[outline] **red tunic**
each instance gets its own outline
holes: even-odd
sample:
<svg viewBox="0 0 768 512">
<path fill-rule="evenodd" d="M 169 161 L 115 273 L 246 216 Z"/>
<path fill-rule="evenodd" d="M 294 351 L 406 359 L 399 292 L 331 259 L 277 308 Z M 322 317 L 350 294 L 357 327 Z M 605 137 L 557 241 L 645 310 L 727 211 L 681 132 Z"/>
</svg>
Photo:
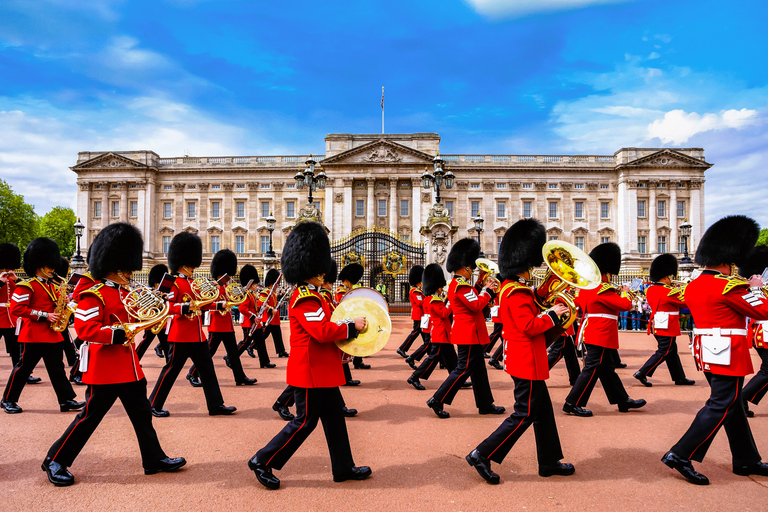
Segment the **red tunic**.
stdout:
<svg viewBox="0 0 768 512">
<path fill-rule="evenodd" d="M 349 330 L 346 323 L 338 324 L 330 320 L 332 310 L 314 286 L 297 286 L 290 300 L 289 315 L 291 348 L 287 366 L 287 384 L 303 388 L 320 388 L 341 386 L 346 382 L 341 361 L 341 350 L 332 342 L 347 339 Z"/>
<path fill-rule="evenodd" d="M 90 273 L 88 272 L 83 274 L 81 278 L 76 285 L 73 291 L 72 296 L 72 300 L 76 303 L 78 303 L 80 299 L 80 294 L 86 290 L 97 284 Z"/>
<path fill-rule="evenodd" d="M 738 278 L 732 278 L 711 270 L 705 270 L 700 276 L 687 285 L 684 293 L 685 301 L 693 316 L 696 327 L 694 334 L 694 352 L 699 368 L 717 375 L 744 376 L 754 373 L 746 333 L 747 317 L 757 320 L 768 320 L 768 301 L 762 292 L 752 293 L 749 289 L 749 283 Z M 731 339 L 730 365 L 704 364 L 700 362 L 700 336 L 696 331 L 717 328 L 735 332 L 721 333 Z"/>
<path fill-rule="evenodd" d="M 504 341 L 504 366 L 506 373 L 519 378 L 531 380 L 546 380 L 549 376 L 549 370 L 545 332 L 555 326 L 554 321 L 549 316 L 542 313 L 541 309 L 535 302 L 533 290 L 527 286 L 516 281 L 508 280 L 503 283 L 500 297 L 500 314 L 503 325 L 502 337 Z"/>
<path fill-rule="evenodd" d="M 752 344 L 755 348 L 766 349 L 768 348 L 768 340 L 765 339 L 765 327 L 768 321 L 757 321 L 750 319 L 747 334 L 748 338 L 748 342 Z"/>
<path fill-rule="evenodd" d="M 583 313 L 582 320 L 579 331 L 579 340 L 585 343 L 618 350 L 618 316 L 621 311 L 628 311 L 632 304 L 631 299 L 622 297 L 612 285 L 604 282 L 601 286 L 590 290 L 583 289 L 578 292 L 576 303 Z"/>
<path fill-rule="evenodd" d="M 181 315 L 182 306 L 195 298 L 195 295 L 191 287 L 191 279 L 186 276 L 180 275 L 175 280 L 172 288 L 167 297 L 171 303 L 171 312 L 173 316 L 171 322 L 168 337 L 168 342 L 204 342 L 206 338 L 203 332 L 203 326 L 202 319 L 200 314 L 196 314 L 190 319 L 185 315 Z M 215 304 L 210 304 L 202 308 L 202 311 L 208 310 L 216 308 Z"/>
<path fill-rule="evenodd" d="M 55 311 L 57 295 L 55 286 L 38 278 L 34 277 L 17 285 L 11 300 L 11 314 L 21 320 L 21 324 L 18 339 L 19 343 L 60 343 L 63 339 L 62 333 L 51 330 L 49 321 L 32 313 L 36 311 L 51 313 Z"/>
<path fill-rule="evenodd" d="M 9 279 L 0 290 L 0 329 L 16 328 L 17 318 L 11 314 L 11 298 L 16 288 L 16 284 L 15 281 Z"/>
<path fill-rule="evenodd" d="M 429 315 L 429 325 L 428 329 L 431 335 L 430 343 L 451 343 L 451 322 L 450 318 L 451 310 L 440 296 L 435 294 L 424 300 L 424 312 Z"/>
<path fill-rule="evenodd" d="M 482 309 L 491 301 L 491 296 L 486 292 L 478 295 L 475 289 L 461 276 L 454 276 L 448 288 L 448 297 L 454 317 L 451 333 L 451 339 L 453 344 L 464 345 L 479 344 L 486 345 L 490 342 Z"/>
<path fill-rule="evenodd" d="M 227 310 L 221 311 L 215 309 L 210 311 L 210 324 L 208 328 L 208 332 L 234 332 L 234 326 L 231 311 Z M 218 301 L 226 301 L 226 294 L 224 286 L 219 286 L 219 296 Z"/>
<path fill-rule="evenodd" d="M 350 290 L 343 284 L 339 284 L 336 289 L 336 294 L 335 292 L 334 300 L 335 304 L 336 304 L 340 303 L 343 296 Z"/>
<path fill-rule="evenodd" d="M 337 304 L 334 300 L 332 291 L 326 288 L 322 287 L 319 290 L 320 295 L 326 302 L 330 308 L 332 313 L 336 309 Z"/>
<path fill-rule="evenodd" d="M 122 287 L 106 280 L 105 284 L 98 284 L 81 293 L 75 316 L 75 330 L 79 338 L 87 342 L 86 355 L 81 356 L 87 359 L 87 368 L 83 373 L 82 379 L 84 383 L 98 385 L 134 382 L 143 379 L 144 375 L 134 345 L 112 344 L 113 332 L 110 326 L 118 324 L 118 320 L 124 324 L 136 320 L 128 314 L 122 301 L 128 292 Z"/>
<path fill-rule="evenodd" d="M 424 299 L 423 291 L 418 287 L 411 287 L 409 293 L 409 297 L 411 305 L 411 320 L 421 320 L 424 313 L 423 309 Z"/>
<path fill-rule="evenodd" d="M 252 327 L 253 323 L 253 317 L 257 312 L 255 294 L 258 292 L 254 292 L 248 291 L 248 299 L 244 303 L 239 306 L 239 312 L 243 315 L 243 319 L 241 323 L 241 327 L 246 328 Z"/>
<path fill-rule="evenodd" d="M 261 321 L 265 324 L 268 320 L 270 325 L 280 325 L 280 319 L 279 314 L 275 314 L 273 318 L 269 321 L 271 312 L 273 311 L 277 304 L 277 298 L 275 294 L 270 295 L 270 289 L 265 288 L 259 293 L 256 306 L 257 311 L 261 309 L 265 301 L 267 301 L 267 306 L 264 311 Z"/>
<path fill-rule="evenodd" d="M 649 321 L 649 331 L 657 335 L 675 337 L 681 335 L 679 317 L 679 311 L 681 307 L 685 307 L 682 290 L 665 284 L 655 283 L 646 290 L 646 295 L 647 301 L 651 309 L 651 315 Z M 667 328 L 663 329 L 655 329 L 654 317 L 659 313 L 666 313 L 668 316 Z"/>
</svg>

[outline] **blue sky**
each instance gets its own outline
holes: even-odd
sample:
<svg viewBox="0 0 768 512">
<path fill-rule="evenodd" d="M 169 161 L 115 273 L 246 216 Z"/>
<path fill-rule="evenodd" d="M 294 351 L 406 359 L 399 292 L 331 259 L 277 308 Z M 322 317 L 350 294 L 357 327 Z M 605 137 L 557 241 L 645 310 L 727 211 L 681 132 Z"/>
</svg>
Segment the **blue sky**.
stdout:
<svg viewBox="0 0 768 512">
<path fill-rule="evenodd" d="M 74 165 L 78 151 L 151 149 L 162 155 L 257 155 L 323 153 L 326 133 L 377 133 L 380 129 L 380 92 L 385 85 L 386 127 L 389 133 L 439 132 L 443 153 L 530 154 L 611 154 L 621 147 L 704 147 L 707 160 L 716 165 L 707 173 L 706 202 L 708 224 L 725 214 L 744 212 L 768 227 L 768 209 L 762 208 L 768 184 L 768 42 L 764 25 L 768 4 L 764 1 L 660 0 L 452 0 L 339 2 L 239 0 L 4 0 L 0 5 L 0 174 L 42 214 L 55 205 L 75 206 L 75 175 L 67 167 Z"/>
</svg>

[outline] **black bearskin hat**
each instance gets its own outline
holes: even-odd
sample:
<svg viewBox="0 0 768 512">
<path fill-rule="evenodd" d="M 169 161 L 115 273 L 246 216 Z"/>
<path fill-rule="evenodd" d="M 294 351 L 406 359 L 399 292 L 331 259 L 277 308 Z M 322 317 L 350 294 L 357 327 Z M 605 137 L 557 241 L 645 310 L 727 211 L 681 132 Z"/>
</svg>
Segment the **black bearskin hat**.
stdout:
<svg viewBox="0 0 768 512">
<path fill-rule="evenodd" d="M 317 222 L 305 221 L 296 225 L 286 239 L 281 257 L 281 265 L 285 281 L 291 284 L 295 284 L 327 272 L 330 266 L 331 257 L 329 240 L 323 225 Z"/>
<path fill-rule="evenodd" d="M 356 263 L 352 263 L 344 267 L 338 275 L 337 280 L 341 282 L 347 280 L 354 285 L 357 284 L 362 277 L 364 273 L 364 267 L 360 264 Z"/>
<path fill-rule="evenodd" d="M 755 245 L 759 236 L 760 229 L 757 223 L 751 218 L 741 215 L 725 216 L 713 224 L 706 230 L 699 243 L 694 259 L 699 266 L 716 266 L 724 264 L 734 264 L 740 267 L 746 260 L 747 256 Z"/>
<path fill-rule="evenodd" d="M 157 264 L 150 269 L 148 276 L 148 285 L 153 287 L 159 284 L 166 273 L 168 273 L 168 269 L 166 265 L 162 264 Z"/>
<path fill-rule="evenodd" d="M 337 281 L 338 271 L 338 266 L 335 260 L 331 259 L 331 263 L 330 267 L 328 271 L 324 276 L 324 280 L 326 283 L 333 284 Z"/>
<path fill-rule="evenodd" d="M 216 280 L 226 274 L 231 278 L 234 277 L 237 272 L 237 258 L 235 253 L 228 249 L 222 249 L 214 255 L 211 261 L 210 268 L 211 276 Z"/>
<path fill-rule="evenodd" d="M 202 262 L 202 240 L 195 234 L 187 232 L 181 232 L 174 236 L 169 247 L 167 260 L 171 273 L 176 274 L 181 267 L 184 266 L 196 268 L 200 266 Z"/>
<path fill-rule="evenodd" d="M 26 247 L 23 258 L 23 268 L 28 277 L 31 278 L 35 276 L 38 269 L 45 267 L 56 269 L 60 263 L 60 253 L 58 245 L 51 238 L 41 237 L 32 240 Z"/>
<path fill-rule="evenodd" d="M 621 248 L 615 243 L 610 242 L 597 245 L 589 254 L 590 258 L 595 262 L 602 274 L 609 274 L 616 275 L 619 273 L 621 266 Z"/>
<path fill-rule="evenodd" d="M 425 268 L 421 265 L 414 265 L 411 269 L 409 273 L 408 279 L 410 286 L 417 286 L 422 280 L 422 276 Z"/>
<path fill-rule="evenodd" d="M 440 265 L 435 263 L 433 263 L 428 265 L 424 268 L 422 276 L 423 292 L 426 297 L 434 294 L 441 288 L 447 284 L 444 273 Z"/>
<path fill-rule="evenodd" d="M 543 263 L 542 248 L 546 241 L 546 229 L 538 220 L 530 218 L 519 220 L 508 229 L 504 235 L 499 250 L 498 261 L 500 274 L 505 279 L 510 279 L 517 275 L 525 272 L 532 267 L 538 267 Z"/>
<path fill-rule="evenodd" d="M 650 267 L 649 275 L 651 282 L 658 282 L 659 280 L 669 276 L 676 276 L 678 271 L 678 263 L 677 259 L 674 255 L 666 253 L 660 255 L 654 259 Z"/>
<path fill-rule="evenodd" d="M 480 245 L 475 239 L 469 238 L 465 238 L 457 241 L 452 247 L 447 257 L 446 266 L 446 270 L 451 273 L 464 267 L 476 268 L 475 260 L 480 257 Z"/>
<path fill-rule="evenodd" d="M 69 260 L 61 255 L 59 263 L 56 267 L 55 271 L 57 275 L 63 278 L 66 278 L 69 272 L 70 264 Z"/>
<path fill-rule="evenodd" d="M 19 249 L 14 243 L 0 243 L 0 269 L 10 269 L 14 270 L 20 267 L 21 263 L 21 254 Z"/>
<path fill-rule="evenodd" d="M 745 261 L 739 269 L 739 275 L 747 279 L 754 275 L 761 276 L 767 267 L 768 269 L 768 246 L 757 246 L 752 249 Z"/>
<path fill-rule="evenodd" d="M 266 273 L 264 282 L 264 286 L 269 287 L 273 285 L 278 279 L 280 275 L 280 271 L 273 268 Z"/>
<path fill-rule="evenodd" d="M 250 264 L 246 264 L 241 268 L 240 273 L 240 282 L 242 286 L 247 285 L 249 281 L 253 281 L 254 284 L 258 284 L 260 282 L 260 278 L 257 270 L 254 266 Z"/>
<path fill-rule="evenodd" d="M 143 238 L 139 230 L 131 224 L 123 222 L 118 222 L 109 225 L 100 231 L 91 244 L 90 251 L 89 269 L 94 279 L 99 280 L 104 279 L 109 272 L 141 270 L 142 266 Z"/>
</svg>

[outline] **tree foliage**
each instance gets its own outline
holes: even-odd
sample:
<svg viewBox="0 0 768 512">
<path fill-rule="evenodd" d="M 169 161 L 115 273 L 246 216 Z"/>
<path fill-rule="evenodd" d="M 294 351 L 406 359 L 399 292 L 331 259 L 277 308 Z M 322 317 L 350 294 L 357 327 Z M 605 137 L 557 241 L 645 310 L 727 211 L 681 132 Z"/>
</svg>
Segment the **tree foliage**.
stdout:
<svg viewBox="0 0 768 512">
<path fill-rule="evenodd" d="M 15 243 L 23 252 L 25 247 L 31 240 L 37 236 L 38 228 L 38 217 L 35 213 L 33 207 L 25 202 L 23 196 L 14 193 L 10 186 L 4 181 L 0 179 L 0 242 L 8 242 Z"/>
<path fill-rule="evenodd" d="M 756 245 L 768 245 L 768 228 L 765 228 L 761 229 L 759 237 Z"/>
<path fill-rule="evenodd" d="M 39 235 L 53 239 L 58 245 L 62 256 L 70 258 L 74 252 L 75 248 L 75 234 L 74 225 L 76 218 L 74 211 L 70 208 L 57 206 L 40 218 L 40 224 Z"/>
</svg>

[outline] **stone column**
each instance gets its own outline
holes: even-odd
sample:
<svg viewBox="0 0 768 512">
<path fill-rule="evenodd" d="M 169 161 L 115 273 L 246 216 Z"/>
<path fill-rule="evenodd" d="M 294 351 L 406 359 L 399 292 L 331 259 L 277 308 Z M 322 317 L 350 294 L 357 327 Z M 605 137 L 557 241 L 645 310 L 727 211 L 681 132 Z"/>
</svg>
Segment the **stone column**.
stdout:
<svg viewBox="0 0 768 512">
<path fill-rule="evenodd" d="M 462 238 L 469 236 L 467 232 L 469 225 L 469 221 L 471 214 L 469 201 L 467 192 L 469 187 L 469 182 L 465 181 L 455 182 L 455 185 L 458 190 L 457 199 L 454 204 L 454 225 L 458 226 L 457 237 Z"/>
<path fill-rule="evenodd" d="M 257 230 L 258 226 L 258 193 L 260 182 L 248 182 L 247 184 L 248 196 L 246 219 L 246 227 L 248 231 L 246 241 L 246 252 L 257 251 L 259 242 Z M 282 226 L 276 224 L 276 231 L 281 231 Z"/>
<path fill-rule="evenodd" d="M 532 212 L 534 217 L 541 219 L 545 222 L 548 218 L 548 203 L 546 191 L 547 191 L 547 186 L 546 182 L 535 182 L 534 185 L 536 191 L 535 208 L 535 212 Z M 572 234 L 568 233 L 568 237 Z"/>
<path fill-rule="evenodd" d="M 678 226 L 680 222 L 677 216 L 677 181 L 670 181 L 668 185 L 670 189 L 669 219 L 670 237 L 671 239 L 668 243 L 668 252 L 675 254 L 678 252 Z"/>
<path fill-rule="evenodd" d="M 120 182 L 120 214 L 119 221 L 127 222 L 129 218 L 128 203 L 128 182 Z"/>
<path fill-rule="evenodd" d="M 648 181 L 649 193 L 649 202 L 647 214 L 649 221 L 649 239 L 648 253 L 653 255 L 658 253 L 657 236 L 657 216 L 656 193 L 656 187 L 658 182 L 652 181 Z"/>
<path fill-rule="evenodd" d="M 398 218 L 399 218 L 398 209 L 397 185 L 398 181 L 397 177 L 389 177 L 390 190 L 389 199 L 390 203 L 389 214 L 389 230 L 393 233 L 397 234 Z"/>
<path fill-rule="evenodd" d="M 691 180 L 690 185 L 690 203 L 689 208 L 692 218 L 688 221 L 692 223 L 692 231 L 691 236 L 688 242 L 688 249 L 689 255 L 693 256 L 704 228 L 706 227 L 705 222 L 705 216 L 704 205 L 701 200 L 704 185 L 703 180 Z M 697 212 L 699 217 L 693 217 Z"/>
<path fill-rule="evenodd" d="M 77 211 L 76 215 L 84 226 L 83 235 L 81 239 L 81 253 L 85 254 L 89 245 L 89 241 L 88 237 L 90 232 L 92 214 L 91 207 L 91 196 L 90 198 L 91 183 L 85 182 L 78 182 Z"/>
<path fill-rule="evenodd" d="M 495 218 L 495 209 L 496 201 L 493 194 L 495 187 L 495 182 L 483 182 L 483 186 L 484 192 L 481 204 L 482 214 L 484 218 L 484 229 L 482 233 L 480 242 L 482 250 L 487 253 L 496 253 L 496 244 L 494 228 Z"/>
<path fill-rule="evenodd" d="M 186 216 L 185 208 L 186 208 L 184 193 L 185 187 L 185 183 L 181 182 L 181 183 L 178 182 L 173 184 L 175 193 L 174 195 L 176 208 L 174 224 L 174 234 L 178 234 L 183 230 Z"/>
<path fill-rule="evenodd" d="M 140 190 L 140 197 L 144 198 L 139 201 L 140 213 L 142 210 L 144 214 L 140 214 L 143 219 L 144 249 L 146 253 L 153 254 L 153 249 L 156 245 L 155 240 L 157 237 L 157 225 L 156 220 L 158 213 L 156 202 L 156 182 L 154 177 L 150 176 L 147 181 L 142 185 L 145 190 Z"/>
<path fill-rule="evenodd" d="M 520 186 L 520 182 L 516 181 L 509 181 L 507 186 L 509 190 L 509 201 L 507 211 L 508 224 L 510 226 L 519 220 L 521 216 Z"/>
<path fill-rule="evenodd" d="M 210 220 L 208 210 L 208 193 L 209 183 L 205 182 L 199 182 L 196 186 L 199 192 L 198 212 L 199 226 L 204 229 L 210 226 Z"/>
<path fill-rule="evenodd" d="M 352 220 L 355 213 L 355 206 L 353 203 L 352 187 L 353 183 L 353 178 L 346 177 L 342 179 L 343 183 L 343 204 L 342 229 L 339 238 L 347 237 L 352 231 Z"/>
<path fill-rule="evenodd" d="M 224 189 L 224 198 L 222 206 L 221 204 L 222 226 L 222 232 L 220 235 L 220 248 L 227 247 L 227 239 L 226 237 L 231 236 L 232 232 L 234 214 L 232 192 L 235 184 L 231 182 L 227 182 L 222 184 L 222 188 Z M 203 247 L 204 252 L 211 252 L 211 245 L 209 240 L 204 240 Z"/>
<path fill-rule="evenodd" d="M 410 180 L 412 189 L 411 200 L 411 240 L 416 243 L 420 238 L 420 230 L 422 226 L 420 189 L 421 187 L 421 178 L 411 178 Z"/>
<path fill-rule="evenodd" d="M 283 204 L 282 198 L 283 194 L 283 190 L 285 182 L 279 181 L 275 181 L 272 185 L 274 192 L 274 196 L 272 204 L 272 212 L 277 221 L 275 226 L 282 226 L 285 219 L 284 212 L 282 208 Z M 286 236 L 281 229 L 276 228 L 273 234 L 273 248 L 276 250 L 281 250 L 284 245 L 284 236 Z"/>
<path fill-rule="evenodd" d="M 111 213 L 110 208 L 109 200 L 110 182 L 99 182 L 102 188 L 102 219 L 101 217 L 102 224 L 102 228 L 107 226 L 109 223 L 109 217 Z"/>
<path fill-rule="evenodd" d="M 367 227 L 370 228 L 375 226 L 375 216 L 374 197 L 375 179 L 371 177 L 366 177 L 367 189 Z"/>
</svg>

